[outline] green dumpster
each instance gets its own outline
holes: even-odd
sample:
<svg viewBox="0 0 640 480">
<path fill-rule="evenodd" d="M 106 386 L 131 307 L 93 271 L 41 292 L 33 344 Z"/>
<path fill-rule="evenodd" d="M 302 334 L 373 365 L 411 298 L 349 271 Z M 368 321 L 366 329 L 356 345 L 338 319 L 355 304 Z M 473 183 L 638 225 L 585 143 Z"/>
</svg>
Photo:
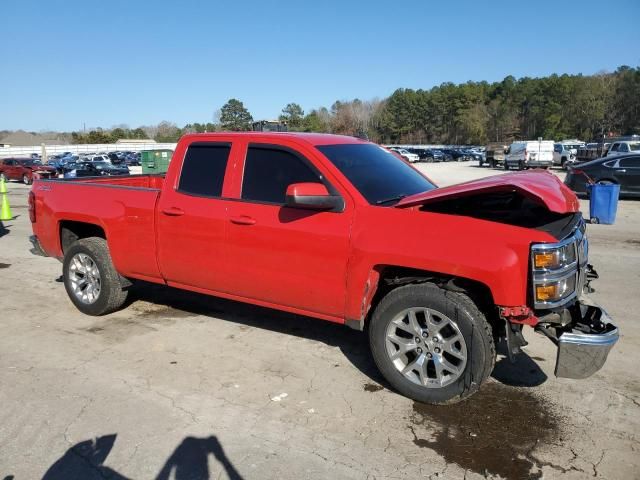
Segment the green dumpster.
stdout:
<svg viewBox="0 0 640 480">
<path fill-rule="evenodd" d="M 142 173 L 147 174 L 166 173 L 170 161 L 172 157 L 173 151 L 171 150 L 145 150 L 141 152 L 141 157 Z"/>
</svg>

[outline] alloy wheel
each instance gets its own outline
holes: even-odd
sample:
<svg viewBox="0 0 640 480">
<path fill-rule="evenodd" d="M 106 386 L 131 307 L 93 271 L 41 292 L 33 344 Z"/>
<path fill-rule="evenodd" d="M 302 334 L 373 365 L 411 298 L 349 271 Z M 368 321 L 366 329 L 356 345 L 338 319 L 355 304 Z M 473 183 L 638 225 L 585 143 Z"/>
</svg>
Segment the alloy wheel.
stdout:
<svg viewBox="0 0 640 480">
<path fill-rule="evenodd" d="M 71 260 L 68 273 L 69 279 L 73 293 L 77 299 L 86 304 L 92 304 L 98 299 L 101 289 L 101 277 L 100 272 L 95 262 L 89 255 L 82 253 L 77 253 Z"/>
<path fill-rule="evenodd" d="M 456 323 L 445 315 L 431 308 L 417 307 L 404 310 L 394 317 L 387 327 L 385 343 L 388 356 L 395 367 L 404 377 L 416 384 L 429 388 L 442 388 L 454 382 L 463 374 L 467 361 L 467 350 L 465 340 Z"/>
</svg>

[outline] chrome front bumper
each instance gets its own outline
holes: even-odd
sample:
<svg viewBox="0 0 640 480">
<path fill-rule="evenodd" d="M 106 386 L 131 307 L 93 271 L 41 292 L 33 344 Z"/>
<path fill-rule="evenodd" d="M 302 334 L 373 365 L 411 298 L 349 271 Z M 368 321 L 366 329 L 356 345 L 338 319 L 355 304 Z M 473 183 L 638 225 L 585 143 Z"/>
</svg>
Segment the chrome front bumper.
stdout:
<svg viewBox="0 0 640 480">
<path fill-rule="evenodd" d="M 577 379 L 583 379 L 592 375 L 602 368 L 610 351 L 618 340 L 619 334 L 617 327 L 612 323 L 611 319 L 605 311 L 586 297 L 582 297 L 578 304 L 581 316 L 580 320 L 574 324 L 571 330 L 560 333 L 557 337 L 557 357 L 555 371 L 557 377 Z"/>
</svg>

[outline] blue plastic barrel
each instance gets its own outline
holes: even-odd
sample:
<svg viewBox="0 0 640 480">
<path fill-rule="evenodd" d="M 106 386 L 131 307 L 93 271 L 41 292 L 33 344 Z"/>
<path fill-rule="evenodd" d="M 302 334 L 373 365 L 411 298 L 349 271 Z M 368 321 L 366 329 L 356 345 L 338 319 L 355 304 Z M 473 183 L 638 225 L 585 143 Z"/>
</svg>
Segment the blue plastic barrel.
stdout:
<svg viewBox="0 0 640 480">
<path fill-rule="evenodd" d="M 591 223 L 614 224 L 616 216 L 620 189 L 620 185 L 616 184 L 604 184 L 596 183 L 588 186 L 590 201 L 589 209 L 590 211 Z"/>
</svg>

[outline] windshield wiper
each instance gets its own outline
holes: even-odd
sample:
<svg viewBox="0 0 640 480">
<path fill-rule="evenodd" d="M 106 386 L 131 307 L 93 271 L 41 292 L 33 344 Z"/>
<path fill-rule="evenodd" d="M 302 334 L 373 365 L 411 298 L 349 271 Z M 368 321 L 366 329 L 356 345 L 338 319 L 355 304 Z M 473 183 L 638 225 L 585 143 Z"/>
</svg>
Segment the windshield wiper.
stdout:
<svg viewBox="0 0 640 480">
<path fill-rule="evenodd" d="M 374 203 L 377 205 L 381 205 L 393 202 L 397 202 L 403 199 L 409 195 L 405 194 L 401 194 L 396 196 L 385 199 L 379 200 Z"/>
</svg>

